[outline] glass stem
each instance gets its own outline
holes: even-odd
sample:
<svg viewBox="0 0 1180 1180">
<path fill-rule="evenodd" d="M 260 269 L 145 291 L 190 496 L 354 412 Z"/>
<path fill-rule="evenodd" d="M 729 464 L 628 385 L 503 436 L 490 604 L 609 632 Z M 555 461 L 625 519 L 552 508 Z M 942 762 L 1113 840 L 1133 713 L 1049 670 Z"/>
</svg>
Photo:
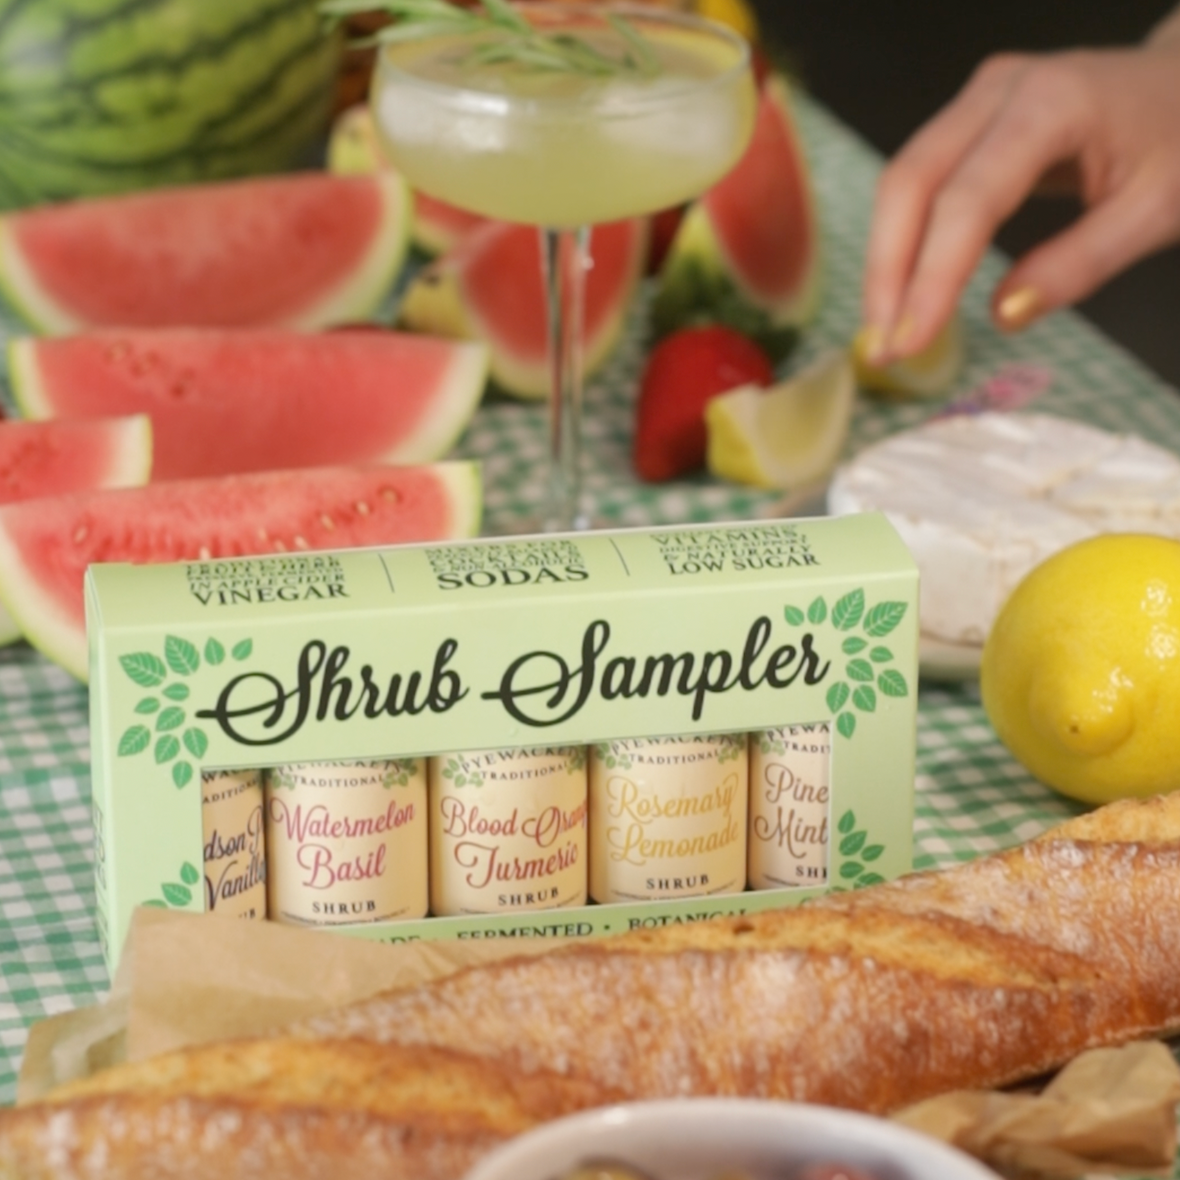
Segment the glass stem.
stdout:
<svg viewBox="0 0 1180 1180">
<path fill-rule="evenodd" d="M 589 528 L 589 519 L 581 504 L 581 410 L 582 406 L 584 290 L 589 260 L 590 227 L 571 230 L 541 229 L 541 245 L 547 300 L 550 379 L 549 419 L 549 492 L 543 515 L 545 531 L 568 531 Z"/>
</svg>

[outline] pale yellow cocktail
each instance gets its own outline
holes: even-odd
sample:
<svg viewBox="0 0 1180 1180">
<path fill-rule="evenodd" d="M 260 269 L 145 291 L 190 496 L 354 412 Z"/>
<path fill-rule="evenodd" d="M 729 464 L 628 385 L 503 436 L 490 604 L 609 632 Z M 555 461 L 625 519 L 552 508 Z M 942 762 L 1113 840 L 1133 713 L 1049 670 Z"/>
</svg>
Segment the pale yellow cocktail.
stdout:
<svg viewBox="0 0 1180 1180">
<path fill-rule="evenodd" d="M 648 8 L 482 0 L 480 15 L 458 32 L 456 22 L 468 20 L 437 0 L 390 0 L 386 5 L 418 28 L 395 26 L 379 52 L 371 94 L 376 121 L 395 164 L 415 189 L 474 213 L 540 227 L 548 304 L 552 386 L 549 433 L 550 477 L 543 528 L 549 531 L 588 527 L 591 518 L 580 498 L 580 443 L 582 294 L 590 230 L 595 224 L 648 214 L 683 203 L 705 191 L 740 158 L 752 132 L 757 98 L 746 42 L 718 24 Z M 334 0 L 349 7 L 357 0 Z"/>
<path fill-rule="evenodd" d="M 651 47 L 658 73 L 601 77 L 539 70 L 515 62 L 492 65 L 472 64 L 470 39 L 443 36 L 387 46 L 381 51 L 372 95 L 377 121 L 397 166 L 417 188 L 443 200 L 491 217 L 552 227 L 574 227 L 643 214 L 681 203 L 702 192 L 735 163 L 749 137 L 757 99 L 741 42 L 674 18 L 628 13 L 628 20 Z M 565 22 L 605 54 L 621 52 L 620 35 L 576 10 L 557 8 L 546 19 Z"/>
</svg>

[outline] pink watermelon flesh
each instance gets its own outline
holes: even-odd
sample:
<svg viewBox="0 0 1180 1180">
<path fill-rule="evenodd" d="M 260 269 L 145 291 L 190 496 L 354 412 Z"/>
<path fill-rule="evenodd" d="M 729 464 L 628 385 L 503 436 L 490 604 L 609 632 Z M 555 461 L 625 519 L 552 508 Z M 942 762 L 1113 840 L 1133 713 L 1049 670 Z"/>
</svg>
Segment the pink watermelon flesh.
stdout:
<svg viewBox="0 0 1180 1180">
<path fill-rule="evenodd" d="M 151 428 L 142 416 L 60 422 L 0 421 L 0 504 L 104 487 L 134 486 L 147 481 L 151 463 Z"/>
<path fill-rule="evenodd" d="M 81 679 L 87 674 L 83 588 L 85 569 L 93 562 L 151 563 L 395 544 L 473 535 L 478 525 L 478 481 L 473 463 L 445 463 L 428 466 L 334 468 L 257 474 L 99 491 L 25 502 L 0 508 L 0 591 L 29 639 Z"/>
<path fill-rule="evenodd" d="M 443 253 L 454 248 L 474 231 L 488 224 L 490 219 L 461 209 L 423 193 L 414 191 L 414 240 L 422 249 L 434 253 Z"/>
<path fill-rule="evenodd" d="M 736 278 L 760 305 L 776 306 L 788 302 L 806 286 L 816 251 L 816 228 L 807 169 L 782 84 L 772 80 L 763 89 L 751 143 L 737 165 L 702 198 L 719 244 Z"/>
<path fill-rule="evenodd" d="M 481 345 L 394 332 L 365 330 L 313 333 L 260 329 L 247 331 L 167 330 L 132 333 L 107 332 L 13 343 L 10 355 L 15 394 L 26 416 L 71 418 L 146 412 L 152 420 L 154 440 L 153 479 L 169 480 L 266 470 L 368 462 L 428 463 L 448 451 L 475 411 L 486 379 L 486 351 Z"/>
<path fill-rule="evenodd" d="M 494 349 L 544 371 L 548 350 L 547 311 L 539 236 L 535 227 L 505 223 L 493 223 L 471 237 L 460 247 L 461 288 L 463 301 Z M 586 276 L 584 319 L 584 338 L 587 354 L 594 354 L 604 337 L 614 331 L 644 264 L 647 238 L 646 222 L 637 219 L 594 226 L 589 250 L 593 263 Z"/>
<path fill-rule="evenodd" d="M 47 206 L 5 218 L 12 241 L 43 296 L 74 322 L 91 326 L 145 327 L 178 325 L 241 326 L 294 322 L 358 271 L 383 226 L 390 189 L 373 177 L 310 173 L 201 185 Z"/>
</svg>

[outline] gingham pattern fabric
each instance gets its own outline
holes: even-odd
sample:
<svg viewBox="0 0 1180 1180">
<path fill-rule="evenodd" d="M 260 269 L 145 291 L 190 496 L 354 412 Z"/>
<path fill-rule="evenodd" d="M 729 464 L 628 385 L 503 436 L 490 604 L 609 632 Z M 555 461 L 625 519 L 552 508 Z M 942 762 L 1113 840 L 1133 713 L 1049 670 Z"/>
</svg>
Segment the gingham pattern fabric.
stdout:
<svg viewBox="0 0 1180 1180">
<path fill-rule="evenodd" d="M 0 1103 L 11 1102 L 27 1027 L 38 1018 L 98 999 L 108 986 L 94 928 L 86 691 L 22 644 L 0 651 Z M 1001 748 L 982 711 L 975 686 L 923 688 L 917 738 L 916 866 L 938 867 L 1010 846 L 1077 812 L 1076 808 L 1031 780 Z M 1020 359 L 1051 366 L 1056 380 L 1037 407 L 1111 428 L 1131 429 L 1180 452 L 1180 397 L 1072 314 L 1060 314 L 1019 338 L 1003 339 L 987 324 L 986 297 L 1003 261 L 992 256 L 981 269 L 964 305 L 971 354 L 958 392 L 970 389 L 1003 364 Z M 638 363 L 644 346 L 641 314 L 636 315 L 631 332 L 607 369 L 589 387 L 586 410 L 587 487 L 599 520 L 614 525 L 748 518 L 773 512 L 778 497 L 726 486 L 703 477 L 659 488 L 640 486 L 631 474 L 628 454 Z M 803 100 L 799 111 L 823 220 L 824 308 L 784 372 L 800 367 L 825 349 L 846 344 L 857 326 L 861 260 L 878 160 L 873 152 L 824 111 Z M 483 406 L 462 442 L 461 453 L 484 461 L 487 532 L 510 531 L 514 523 L 537 513 L 543 493 L 544 408 L 504 401 Z M 862 402 L 848 444 L 849 453 L 932 412 L 931 405 L 888 407 Z M 11 319 L 0 321 L 0 334 L 18 330 Z"/>
</svg>

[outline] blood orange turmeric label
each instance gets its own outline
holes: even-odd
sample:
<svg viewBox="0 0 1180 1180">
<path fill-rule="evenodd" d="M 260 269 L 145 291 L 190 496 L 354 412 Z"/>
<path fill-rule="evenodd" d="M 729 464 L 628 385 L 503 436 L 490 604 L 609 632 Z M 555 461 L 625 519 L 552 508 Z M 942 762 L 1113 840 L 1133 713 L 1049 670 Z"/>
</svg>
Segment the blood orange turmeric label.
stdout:
<svg viewBox="0 0 1180 1180">
<path fill-rule="evenodd" d="M 587 896 L 587 792 L 585 747 L 473 751 L 431 759 L 430 792 L 431 838 L 431 907 L 434 914 L 492 913 L 505 911 L 549 909 L 583 904 Z"/>
</svg>

